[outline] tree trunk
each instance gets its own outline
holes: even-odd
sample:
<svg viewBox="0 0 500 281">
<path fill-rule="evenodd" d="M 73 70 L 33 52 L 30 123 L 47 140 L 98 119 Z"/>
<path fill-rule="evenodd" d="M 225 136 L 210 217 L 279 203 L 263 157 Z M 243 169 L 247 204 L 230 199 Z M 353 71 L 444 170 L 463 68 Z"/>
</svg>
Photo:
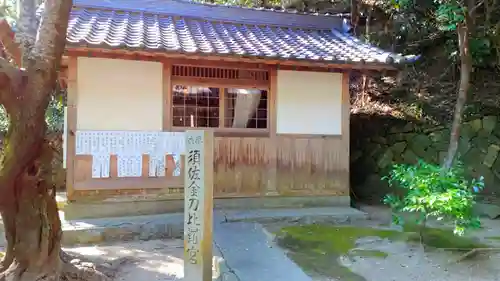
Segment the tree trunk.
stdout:
<svg viewBox="0 0 500 281">
<path fill-rule="evenodd" d="M 68 21 L 72 5 L 72 0 L 46 0 L 41 18 L 37 18 L 36 14 L 37 6 L 35 0 L 20 1 L 20 10 L 15 42 L 12 37 L 13 33 L 4 20 L 0 20 L 0 41 L 9 57 L 0 57 L 0 103 L 4 106 L 10 121 L 8 132 L 4 142 L 1 160 L 0 179 L 0 213 L 4 222 L 7 244 L 7 252 L 0 264 L 0 281 L 5 281 L 106 280 L 106 276 L 92 268 L 81 268 L 71 264 L 68 256 L 62 261 L 61 242 L 62 231 L 55 196 L 55 188 L 51 181 L 51 166 L 53 151 L 46 139 L 46 131 L 45 112 L 55 87 L 62 56 L 64 52 Z"/>
<path fill-rule="evenodd" d="M 44 116 L 52 91 L 52 87 L 47 87 L 43 76 L 38 76 L 38 72 L 24 73 L 20 83 L 12 91 L 13 97 L 19 97 L 14 100 L 7 102 L 10 114 L 10 125 L 4 144 L 2 163 L 2 171 L 1 184 L 3 192 L 1 199 L 0 212 L 4 221 L 6 239 L 8 243 L 7 252 L 1 264 L 0 273 L 0 281 L 27 281 L 86 280 L 90 281 L 107 280 L 106 276 L 99 272 L 88 268 L 81 270 L 75 266 L 61 260 L 61 238 L 62 234 L 61 223 L 58 213 L 55 188 L 51 181 L 51 162 L 53 155 L 53 150 L 46 139 L 46 125 Z M 40 91 L 47 91 L 43 95 Z"/>
<path fill-rule="evenodd" d="M 3 265 L 5 271 L 0 274 L 0 280 L 24 280 L 28 281 L 49 280 L 59 280 L 59 274 L 61 270 L 60 256 L 61 224 L 58 214 L 55 196 L 55 191 L 51 188 L 44 187 L 42 182 L 38 184 L 27 184 L 24 182 L 18 182 L 16 184 L 22 184 L 23 188 L 16 196 L 15 202 L 6 210 L 2 214 L 5 224 L 6 237 L 11 240 Z"/>
<path fill-rule="evenodd" d="M 357 35 L 357 30 L 359 22 L 361 6 L 361 1 L 359 0 L 351 0 L 350 3 L 351 7 L 350 8 L 351 21 L 350 21 L 353 31 L 354 34 Z"/>
<path fill-rule="evenodd" d="M 44 115 L 51 94 L 41 95 L 40 99 L 29 99 L 25 91 L 36 89 L 43 91 L 43 85 L 37 85 L 28 82 L 13 89 L 17 97 L 24 97 L 19 101 L 11 102 L 11 112 L 18 112 L 11 115 L 9 130 L 4 145 L 4 153 L 2 161 L 4 177 L 2 182 L 7 200 L 3 202 L 1 213 L 4 223 L 8 248 L 2 264 L 3 271 L 0 275 L 0 280 L 24 280 L 28 281 L 49 280 L 58 280 L 60 270 L 60 257 L 61 224 L 58 214 L 54 188 L 51 183 L 50 176 L 50 162 L 52 158 L 52 152 L 45 141 L 46 125 Z M 41 81 L 38 79 L 27 79 L 26 81 Z"/>
<path fill-rule="evenodd" d="M 463 112 L 465 106 L 470 84 L 470 77 L 472 70 L 472 60 L 469 48 L 469 29 L 467 23 L 465 19 L 465 23 L 457 25 L 457 32 L 459 44 L 460 62 L 461 60 L 460 73 L 460 83 L 457 100 L 455 108 L 450 138 L 449 149 L 448 147 L 447 155 L 443 164 L 443 170 L 445 171 L 451 168 L 458 149 L 458 143 L 460 135 L 460 128 L 462 120 Z"/>
</svg>

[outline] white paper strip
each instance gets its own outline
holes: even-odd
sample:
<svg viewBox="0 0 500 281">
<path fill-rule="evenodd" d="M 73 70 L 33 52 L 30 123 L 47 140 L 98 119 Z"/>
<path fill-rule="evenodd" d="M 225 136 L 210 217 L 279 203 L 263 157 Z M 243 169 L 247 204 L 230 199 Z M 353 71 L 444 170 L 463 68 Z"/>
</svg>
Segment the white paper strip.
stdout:
<svg viewBox="0 0 500 281">
<path fill-rule="evenodd" d="M 82 139 L 82 154 L 91 154 L 91 134 L 87 132 L 88 133 L 85 133 Z"/>
<path fill-rule="evenodd" d="M 104 155 L 99 155 L 99 160 L 101 168 L 101 177 L 104 178 L 109 178 L 110 176 L 110 154 L 106 154 Z"/>
<path fill-rule="evenodd" d="M 172 155 L 175 166 L 174 170 L 172 175 L 175 176 L 180 176 L 181 172 L 181 158 L 179 154 L 174 154 Z"/>
<path fill-rule="evenodd" d="M 122 155 L 117 155 L 118 177 L 141 177 L 142 175 L 142 155 L 120 154 Z"/>
<path fill-rule="evenodd" d="M 149 162 L 149 176 L 152 177 L 164 177 L 165 175 L 165 156 L 163 155 L 150 155 Z"/>
<path fill-rule="evenodd" d="M 110 155 L 108 154 L 100 154 L 96 155 L 93 155 L 92 160 L 92 178 L 109 178 L 110 176 Z"/>
<path fill-rule="evenodd" d="M 100 160 L 98 155 L 93 155 L 92 160 L 92 178 L 100 178 L 101 176 L 101 165 Z"/>
<path fill-rule="evenodd" d="M 138 155 L 135 155 L 131 156 L 131 162 L 130 162 L 132 167 L 131 172 L 131 176 L 134 177 L 141 177 L 142 175 L 142 154 Z"/>
<path fill-rule="evenodd" d="M 77 156 L 78 155 L 81 155 L 90 154 L 90 146 L 89 144 L 90 140 L 89 133 L 87 132 L 77 131 L 76 136 L 76 147 L 75 147 Z"/>
<path fill-rule="evenodd" d="M 152 155 L 150 155 L 149 158 L 149 169 L 148 173 L 149 177 L 156 177 L 157 175 L 157 167 L 158 163 L 156 157 Z"/>
<path fill-rule="evenodd" d="M 99 143 L 99 132 L 93 131 L 89 133 L 90 143 L 90 153 L 93 155 L 99 154 L 100 150 Z"/>
<path fill-rule="evenodd" d="M 149 154 L 164 155 L 168 154 L 185 155 L 184 132 L 138 132 L 116 131 L 76 131 L 76 155 L 118 154 L 123 155 L 136 155 Z"/>
</svg>

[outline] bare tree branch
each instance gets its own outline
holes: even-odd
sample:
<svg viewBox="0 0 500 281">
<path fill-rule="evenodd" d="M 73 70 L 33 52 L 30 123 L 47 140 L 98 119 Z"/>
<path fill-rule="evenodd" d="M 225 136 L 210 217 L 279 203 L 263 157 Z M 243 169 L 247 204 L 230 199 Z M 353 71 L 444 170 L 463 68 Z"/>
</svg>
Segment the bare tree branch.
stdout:
<svg viewBox="0 0 500 281">
<path fill-rule="evenodd" d="M 21 51 L 18 44 L 15 42 L 14 37 L 14 33 L 11 28 L 8 22 L 4 19 L 0 20 L 0 41 L 3 47 L 5 52 L 13 61 L 16 65 L 21 66 Z"/>
<path fill-rule="evenodd" d="M 69 19 L 69 15 L 73 4 L 73 0 L 48 0 L 43 4 L 44 8 L 39 29 L 38 37 L 33 52 L 34 55 L 41 60 L 39 62 L 47 64 L 48 70 L 55 70 L 59 68 L 62 56 L 65 48 L 67 28 Z"/>
<path fill-rule="evenodd" d="M 17 23 L 18 29 L 16 33 L 16 41 L 20 43 L 21 50 L 22 54 L 22 66 L 24 67 L 31 55 L 31 51 L 34 46 L 37 36 L 37 27 L 38 27 L 36 15 L 36 0 L 17 0 L 21 2 L 21 8 L 19 12 L 19 18 Z"/>
<path fill-rule="evenodd" d="M 472 16 L 478 8 L 484 4 L 486 2 L 483 0 L 481 1 L 470 9 L 469 11 L 469 15 Z"/>
</svg>

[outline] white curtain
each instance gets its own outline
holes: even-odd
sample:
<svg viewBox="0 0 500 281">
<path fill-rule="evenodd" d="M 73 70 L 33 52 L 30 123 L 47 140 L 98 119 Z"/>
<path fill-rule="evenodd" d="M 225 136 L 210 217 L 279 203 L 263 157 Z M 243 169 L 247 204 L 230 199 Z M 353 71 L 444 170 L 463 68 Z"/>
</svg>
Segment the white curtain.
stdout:
<svg viewBox="0 0 500 281">
<path fill-rule="evenodd" d="M 260 100 L 261 96 L 261 91 L 257 89 L 229 89 L 229 93 L 233 93 L 236 94 L 236 98 L 234 102 L 234 112 L 232 128 L 246 128 L 248 122 L 252 117 L 255 113 L 259 105 Z"/>
</svg>

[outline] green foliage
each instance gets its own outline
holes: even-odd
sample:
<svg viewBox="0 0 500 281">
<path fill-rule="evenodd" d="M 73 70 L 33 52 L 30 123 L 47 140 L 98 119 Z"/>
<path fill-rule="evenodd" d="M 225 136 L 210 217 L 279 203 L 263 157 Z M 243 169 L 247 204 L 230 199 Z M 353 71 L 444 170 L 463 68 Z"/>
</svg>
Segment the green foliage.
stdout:
<svg viewBox="0 0 500 281">
<path fill-rule="evenodd" d="M 0 6 L 0 17 L 4 19 L 6 19 L 9 24 L 15 24 L 16 20 L 18 16 L 17 5 L 17 1 L 13 0 L 4 0 Z"/>
<path fill-rule="evenodd" d="M 418 53 L 422 50 L 406 50 L 406 45 L 416 45 L 411 42 L 421 42 L 427 44 L 426 38 L 431 37 L 435 37 L 439 33 L 447 39 L 443 45 L 452 63 L 456 63 L 456 59 L 458 52 L 457 38 L 455 31 L 458 24 L 464 22 L 466 13 L 468 12 L 467 8 L 463 1 L 453 0 L 424 0 L 420 1 L 408 0 L 388 0 L 381 1 L 376 5 L 384 10 L 386 14 L 392 15 L 394 22 L 394 32 L 397 43 L 403 49 L 398 51 L 404 53 Z M 489 3 L 487 9 L 484 2 L 479 1 L 475 1 L 475 5 L 481 9 L 476 9 L 471 32 L 469 45 L 475 67 L 500 67 L 500 38 L 499 34 L 500 18 L 500 6 L 496 3 Z M 378 41 L 376 36 L 370 36 L 374 42 Z M 428 43 L 432 44 L 432 40 Z M 425 45 L 422 47 L 429 47 Z"/>
<path fill-rule="evenodd" d="M 390 186 L 394 186 L 402 188 L 406 191 L 406 195 L 402 197 L 391 194 L 387 195 L 384 199 L 384 203 L 390 206 L 393 211 L 393 219 L 396 224 L 404 224 L 404 220 L 398 214 L 402 212 L 407 212 L 419 214 L 416 220 L 417 224 L 424 226 L 428 218 L 432 217 L 441 220 L 451 220 L 454 224 L 454 233 L 457 235 L 463 235 L 466 229 L 480 227 L 480 222 L 478 218 L 473 215 L 473 206 L 475 202 L 475 194 L 484 188 L 484 183 L 483 178 L 468 180 L 466 179 L 462 165 L 459 163 L 447 171 L 443 171 L 439 165 L 429 164 L 419 159 L 418 164 L 414 165 L 395 164 L 388 177 L 384 177 L 388 182 Z"/>
<path fill-rule="evenodd" d="M 64 124 L 64 103 L 62 99 L 53 98 L 50 102 L 45 114 L 45 117 L 48 128 L 48 130 L 54 132 L 59 131 L 57 132 L 62 132 Z"/>
<path fill-rule="evenodd" d="M 464 18 L 464 9 L 458 3 L 454 3 L 454 1 L 439 1 L 442 2 L 438 7 L 436 11 L 436 20 L 441 24 L 437 27 L 442 30 L 451 31 L 456 29 L 457 24 L 463 22 Z"/>
</svg>

